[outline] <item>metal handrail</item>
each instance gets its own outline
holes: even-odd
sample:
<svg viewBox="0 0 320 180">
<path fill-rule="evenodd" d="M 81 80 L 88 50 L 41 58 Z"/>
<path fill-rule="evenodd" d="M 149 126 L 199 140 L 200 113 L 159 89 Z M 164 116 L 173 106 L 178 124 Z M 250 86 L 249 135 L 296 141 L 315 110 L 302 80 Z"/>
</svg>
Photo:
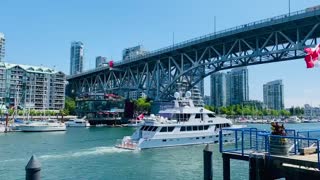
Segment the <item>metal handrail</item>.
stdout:
<svg viewBox="0 0 320 180">
<path fill-rule="evenodd" d="M 263 152 L 265 152 L 267 156 L 270 156 L 270 140 L 269 142 L 270 137 L 278 138 L 282 138 L 289 139 L 293 141 L 294 149 L 294 154 L 297 154 L 297 152 L 299 148 L 299 142 L 306 141 L 308 142 L 308 147 L 310 146 L 310 142 L 315 143 L 316 143 L 317 153 L 317 157 L 318 169 L 320 169 L 320 150 L 319 152 L 320 139 L 318 138 L 303 137 L 299 137 L 299 134 L 304 133 L 308 133 L 308 135 L 312 132 L 320 132 L 320 130 L 302 131 L 295 132 L 295 130 L 288 130 L 294 132 L 293 136 L 288 136 L 272 135 L 270 132 L 257 130 L 256 128 L 240 128 L 236 129 L 228 128 L 224 128 L 220 130 L 219 135 L 219 141 L 220 151 L 221 153 L 226 152 L 230 152 L 238 154 L 240 154 L 243 156 L 249 154 L 245 154 L 244 150 L 248 149 L 244 147 L 245 138 L 244 137 L 244 133 L 250 132 L 250 137 L 249 141 L 250 147 L 249 149 L 255 150 L 258 150 L 258 138 L 260 137 L 264 137 L 264 147 L 265 147 Z M 235 134 L 235 148 L 231 149 L 224 149 L 223 146 L 223 135 L 222 137 L 223 132 L 221 131 L 233 131 Z M 253 142 L 252 135 L 252 133 L 254 133 L 256 145 L 252 146 Z M 238 148 L 238 141 L 241 141 L 241 149 Z M 238 133 L 241 132 L 241 137 L 242 138 L 238 139 Z"/>
</svg>

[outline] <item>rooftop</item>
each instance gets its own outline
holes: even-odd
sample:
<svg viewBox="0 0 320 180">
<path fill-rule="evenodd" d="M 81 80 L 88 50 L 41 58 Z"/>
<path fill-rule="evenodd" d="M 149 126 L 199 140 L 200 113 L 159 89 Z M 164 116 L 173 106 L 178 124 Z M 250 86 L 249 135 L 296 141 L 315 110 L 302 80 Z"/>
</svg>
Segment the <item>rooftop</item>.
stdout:
<svg viewBox="0 0 320 180">
<path fill-rule="evenodd" d="M 24 65 L 22 64 L 16 64 L 4 62 L 0 62 L 0 68 L 10 69 L 14 67 L 19 67 L 23 69 L 28 72 L 41 73 L 52 74 L 50 73 L 55 73 L 59 72 L 53 69 L 41 66 Z"/>
</svg>

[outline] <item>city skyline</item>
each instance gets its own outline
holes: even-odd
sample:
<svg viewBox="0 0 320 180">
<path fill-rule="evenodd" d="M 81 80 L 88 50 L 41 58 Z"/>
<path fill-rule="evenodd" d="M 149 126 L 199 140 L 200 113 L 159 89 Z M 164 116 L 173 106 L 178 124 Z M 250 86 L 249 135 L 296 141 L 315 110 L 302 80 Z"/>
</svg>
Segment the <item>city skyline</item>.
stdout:
<svg viewBox="0 0 320 180">
<path fill-rule="evenodd" d="M 54 66 L 65 73 L 69 72 L 65 62 L 69 60 L 69 52 L 70 43 L 74 40 L 79 40 L 86 44 L 85 59 L 85 69 L 95 67 L 95 57 L 100 54 L 104 54 L 108 57 L 117 61 L 121 60 L 121 53 L 124 48 L 142 44 L 149 50 L 155 50 L 179 42 L 210 33 L 217 29 L 217 31 L 258 20 L 283 14 L 288 12 L 287 2 L 280 2 L 273 0 L 263 5 L 253 0 L 240 1 L 242 2 L 233 1 L 234 6 L 230 7 L 228 2 L 217 2 L 205 1 L 198 3 L 191 1 L 182 4 L 177 2 L 165 1 L 158 3 L 143 1 L 137 3 L 129 2 L 124 5 L 122 3 L 97 1 L 93 3 L 76 4 L 69 2 L 60 3 L 30 1 L 17 3 L 6 1 L 2 2 L 3 10 L 0 15 L 4 17 L 0 31 L 6 35 L 6 61 L 15 63 L 36 65 L 45 64 L 50 67 Z M 262 100 L 261 89 L 262 84 L 273 79 L 284 79 L 286 86 L 285 92 L 286 96 L 285 102 L 286 106 L 309 104 L 315 105 L 320 104 L 320 98 L 314 96 L 320 89 L 316 83 L 320 74 L 316 69 L 306 70 L 303 60 L 247 67 L 254 78 L 249 78 L 250 90 L 250 99 Z M 311 6 L 317 5 L 317 1 L 302 2 L 298 1 L 291 1 L 291 11 L 301 10 Z M 256 7 L 249 13 L 241 11 L 238 6 L 243 7 L 248 5 Z M 216 12 L 217 20 L 217 28 L 214 27 L 212 11 Z M 220 16 L 225 8 L 230 8 L 231 14 Z M 87 10 L 88 7 L 98 10 L 90 13 L 83 14 L 83 10 Z M 142 2 L 147 8 L 142 12 L 138 10 Z M 98 11 L 99 8 L 103 9 L 106 7 L 113 7 L 108 11 Z M 210 87 L 205 86 L 205 94 L 209 94 Z M 126 12 L 126 17 L 119 14 L 122 10 Z M 314 77 L 306 82 L 304 77 Z M 205 78 L 205 84 L 209 84 L 209 78 Z M 166 14 L 161 13 L 161 9 L 166 9 Z M 37 7 L 32 6 L 37 2 Z M 279 5 L 274 7 L 274 2 Z M 28 41 L 28 46 L 23 43 Z M 40 12 L 43 16 L 37 16 Z M 243 16 L 237 16 L 240 12 Z M 153 14 L 146 17 L 145 14 Z M 172 27 L 169 31 L 166 27 Z M 197 24 L 188 23 L 192 21 Z M 45 8 L 50 6 L 50 10 Z M 61 13 L 56 14 L 57 10 Z M 300 73 L 299 77 L 296 72 Z"/>
<path fill-rule="evenodd" d="M 239 67 L 241 68 L 236 68 L 229 71 L 225 73 L 223 72 L 219 72 L 212 74 L 210 78 L 211 80 L 210 84 L 211 86 L 211 92 L 210 90 L 211 99 L 212 103 L 211 104 L 218 107 L 225 106 L 240 104 L 246 101 L 249 101 L 249 93 L 248 76 L 248 72 L 247 67 Z"/>
</svg>

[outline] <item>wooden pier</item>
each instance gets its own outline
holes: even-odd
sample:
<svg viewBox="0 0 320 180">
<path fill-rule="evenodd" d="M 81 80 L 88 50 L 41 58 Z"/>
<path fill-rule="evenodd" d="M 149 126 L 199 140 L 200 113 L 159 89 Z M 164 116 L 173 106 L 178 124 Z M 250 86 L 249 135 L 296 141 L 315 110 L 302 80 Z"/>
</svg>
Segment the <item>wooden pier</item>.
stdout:
<svg viewBox="0 0 320 180">
<path fill-rule="evenodd" d="M 223 174 L 224 180 L 230 180 L 230 161 L 231 159 L 247 161 L 249 162 L 249 180 L 266 180 L 282 178 L 286 178 L 287 180 L 312 179 L 320 179 L 320 172 L 318 166 L 317 154 L 307 155 L 281 156 L 266 155 L 265 153 L 254 153 L 254 152 L 249 155 L 244 155 L 232 153 L 222 153 L 223 163 Z"/>
</svg>

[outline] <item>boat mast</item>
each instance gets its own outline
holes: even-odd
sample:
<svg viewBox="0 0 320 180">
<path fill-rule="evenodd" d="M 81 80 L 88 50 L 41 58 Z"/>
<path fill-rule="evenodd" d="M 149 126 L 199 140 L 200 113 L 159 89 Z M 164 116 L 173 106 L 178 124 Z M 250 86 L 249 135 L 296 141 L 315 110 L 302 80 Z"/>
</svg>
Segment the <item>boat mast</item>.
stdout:
<svg viewBox="0 0 320 180">
<path fill-rule="evenodd" d="M 19 100 L 18 99 L 19 87 L 20 86 L 16 85 L 16 89 L 15 102 L 14 101 L 15 105 L 15 109 L 13 115 L 13 119 L 15 119 L 17 115 L 17 109 Z"/>
<path fill-rule="evenodd" d="M 31 87 L 32 87 L 30 83 L 29 92 L 29 96 L 28 109 L 27 116 L 27 120 L 29 120 L 30 111 L 31 97 Z"/>
</svg>

